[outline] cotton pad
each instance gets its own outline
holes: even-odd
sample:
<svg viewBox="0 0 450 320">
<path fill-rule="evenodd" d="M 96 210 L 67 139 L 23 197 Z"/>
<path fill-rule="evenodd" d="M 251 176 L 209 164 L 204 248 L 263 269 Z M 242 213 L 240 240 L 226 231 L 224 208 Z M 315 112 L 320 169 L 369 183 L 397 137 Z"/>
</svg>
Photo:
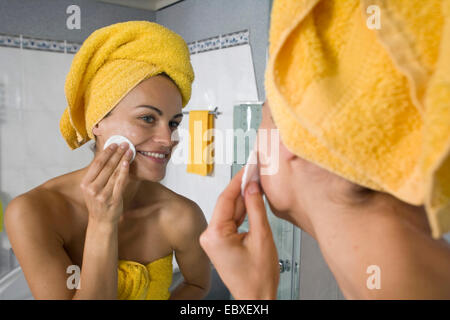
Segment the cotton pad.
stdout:
<svg viewBox="0 0 450 320">
<path fill-rule="evenodd" d="M 254 181 L 259 182 L 260 178 L 259 176 L 259 172 L 257 162 L 257 152 L 254 148 L 250 154 L 245 167 L 241 185 L 241 194 L 244 198 L 244 192 L 247 185 L 252 181 Z"/>
<path fill-rule="evenodd" d="M 134 146 L 126 137 L 119 135 L 113 135 L 105 142 L 104 149 L 105 149 L 110 145 L 114 143 L 116 143 L 119 147 L 121 143 L 126 142 L 129 144 L 129 148 L 132 150 L 133 154 L 133 156 L 130 162 L 130 163 L 134 160 L 136 153 L 135 147 Z"/>
</svg>

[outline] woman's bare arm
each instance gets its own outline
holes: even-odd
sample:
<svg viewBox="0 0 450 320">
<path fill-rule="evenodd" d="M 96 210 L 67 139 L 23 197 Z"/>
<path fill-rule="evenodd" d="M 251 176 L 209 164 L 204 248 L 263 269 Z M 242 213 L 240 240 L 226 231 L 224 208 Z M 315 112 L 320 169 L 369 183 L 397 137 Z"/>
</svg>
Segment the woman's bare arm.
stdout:
<svg viewBox="0 0 450 320">
<path fill-rule="evenodd" d="M 42 197 L 38 198 L 34 195 L 23 195 L 16 198 L 8 205 L 5 215 L 5 226 L 15 254 L 20 264 L 34 298 L 41 299 L 117 299 L 117 293 L 117 272 L 117 228 L 104 226 L 99 224 L 90 223 L 87 229 L 82 266 L 75 265 L 67 254 L 64 248 L 64 241 L 57 231 L 51 215 L 48 201 L 43 201 Z M 75 277 L 79 278 L 79 282 L 74 281 Z M 68 269 L 70 265 L 75 267 Z"/>
<path fill-rule="evenodd" d="M 210 286 L 210 276 L 211 270 L 209 260 L 199 243 L 200 234 L 206 229 L 207 223 L 201 210 L 195 203 L 190 202 L 176 210 L 172 207 L 172 219 L 167 220 L 165 224 L 167 226 L 166 231 L 175 250 L 176 259 L 184 279 L 182 283 L 175 288 L 171 294 L 170 299 L 201 299 L 205 297 L 209 290 Z M 171 220 L 173 223 L 167 223 Z"/>
<path fill-rule="evenodd" d="M 74 265 L 64 249 L 64 243 L 62 237 L 58 233 L 51 225 L 51 218 L 49 209 L 44 200 L 26 195 L 21 195 L 10 202 L 5 213 L 5 227 L 15 255 L 19 262 L 32 293 L 35 299 L 72 299 L 76 290 L 69 289 L 67 285 L 67 280 L 71 274 L 66 273 L 68 266 Z"/>
</svg>

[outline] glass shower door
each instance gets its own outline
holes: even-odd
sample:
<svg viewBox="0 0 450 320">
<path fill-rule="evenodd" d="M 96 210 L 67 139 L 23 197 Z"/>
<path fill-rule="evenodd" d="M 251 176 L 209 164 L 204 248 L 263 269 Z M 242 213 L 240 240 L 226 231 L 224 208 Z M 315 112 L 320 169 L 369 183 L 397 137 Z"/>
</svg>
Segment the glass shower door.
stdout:
<svg viewBox="0 0 450 320">
<path fill-rule="evenodd" d="M 277 295 L 277 299 L 290 300 L 298 300 L 299 294 L 300 236 L 301 230 L 290 223 L 275 216 L 270 209 L 265 196 L 264 200 L 269 221 L 277 249 L 280 269 L 280 280 Z M 233 128 L 235 132 L 234 143 L 234 159 L 231 170 L 231 178 L 244 166 L 251 149 L 252 150 L 256 135 L 252 135 L 250 131 L 258 129 L 262 116 L 261 108 L 263 103 L 243 103 L 235 106 L 233 114 Z M 248 220 L 246 217 L 238 232 L 244 232 L 248 231 Z M 244 141 L 238 141 L 244 132 Z M 245 155 L 245 160 L 242 161 L 242 155 Z M 240 155 L 241 159 L 237 156 Z"/>
</svg>

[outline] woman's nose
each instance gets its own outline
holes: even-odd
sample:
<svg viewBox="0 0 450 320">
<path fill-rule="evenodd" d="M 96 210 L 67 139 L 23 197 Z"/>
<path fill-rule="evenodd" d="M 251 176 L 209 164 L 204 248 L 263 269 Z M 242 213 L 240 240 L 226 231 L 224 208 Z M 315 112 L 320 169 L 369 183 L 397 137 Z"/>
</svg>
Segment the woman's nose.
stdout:
<svg viewBox="0 0 450 320">
<path fill-rule="evenodd" d="M 172 139 L 172 133 L 173 133 L 170 127 L 168 126 L 162 126 L 154 137 L 154 141 L 165 147 L 172 147 L 178 143 Z"/>
</svg>

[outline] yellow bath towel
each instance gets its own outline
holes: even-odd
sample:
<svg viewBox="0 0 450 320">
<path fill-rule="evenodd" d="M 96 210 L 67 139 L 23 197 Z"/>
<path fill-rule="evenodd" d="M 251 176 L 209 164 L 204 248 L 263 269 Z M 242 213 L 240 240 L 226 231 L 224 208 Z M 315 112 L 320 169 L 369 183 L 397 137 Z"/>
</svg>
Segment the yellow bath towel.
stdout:
<svg viewBox="0 0 450 320">
<path fill-rule="evenodd" d="M 401 200 L 414 205 L 425 205 L 433 237 L 439 238 L 450 229 L 450 0 L 404 0 L 386 1 L 378 0 L 362 1 L 276 0 L 273 5 L 271 19 L 269 64 L 266 73 L 266 89 L 272 113 L 283 143 L 294 153 L 359 185 L 389 193 Z"/>
<path fill-rule="evenodd" d="M 191 95 L 191 87 L 194 77 L 189 51 L 186 43 L 178 34 L 158 24 L 146 21 L 130 21 L 115 24 L 96 30 L 86 39 L 74 58 L 69 72 L 66 79 L 65 90 L 68 105 L 64 112 L 60 122 L 60 131 L 70 148 L 74 150 L 93 138 L 92 128 L 131 90 L 143 80 L 165 72 L 177 85 L 181 93 L 183 108 L 188 102 Z"/>
<path fill-rule="evenodd" d="M 214 115 L 209 113 L 206 109 L 205 111 L 189 111 L 189 150 L 187 172 L 206 176 L 212 172 L 214 163 L 214 136 L 212 133 L 214 126 Z"/>
<path fill-rule="evenodd" d="M 119 260 L 118 265 L 118 299 L 123 300 L 167 300 L 170 296 L 169 288 L 172 282 L 173 267 L 172 263 L 173 257 L 173 252 L 172 254 L 154 261 L 146 265 L 137 262 L 126 260 Z"/>
</svg>

